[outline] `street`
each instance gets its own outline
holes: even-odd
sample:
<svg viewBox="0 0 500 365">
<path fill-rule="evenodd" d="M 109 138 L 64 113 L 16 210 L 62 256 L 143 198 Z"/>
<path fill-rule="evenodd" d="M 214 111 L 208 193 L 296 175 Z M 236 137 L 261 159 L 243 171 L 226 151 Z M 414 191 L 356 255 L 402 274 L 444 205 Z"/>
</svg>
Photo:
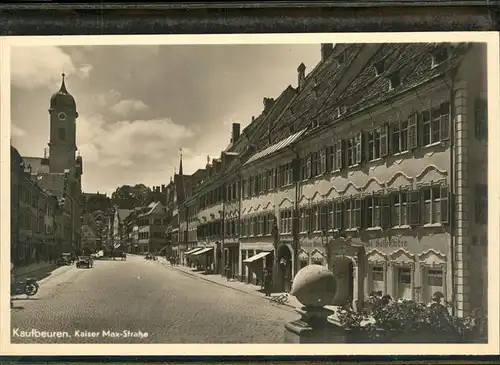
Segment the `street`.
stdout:
<svg viewBox="0 0 500 365">
<path fill-rule="evenodd" d="M 14 302 L 11 318 L 11 343 L 279 343 L 283 341 L 284 323 L 299 317 L 291 308 L 273 305 L 263 298 L 211 283 L 138 256 L 129 256 L 126 261 L 96 260 L 93 269 L 66 268 L 41 282 L 38 294 L 30 299 L 20 296 Z M 41 337 L 41 331 L 54 332 L 56 337 Z"/>
</svg>

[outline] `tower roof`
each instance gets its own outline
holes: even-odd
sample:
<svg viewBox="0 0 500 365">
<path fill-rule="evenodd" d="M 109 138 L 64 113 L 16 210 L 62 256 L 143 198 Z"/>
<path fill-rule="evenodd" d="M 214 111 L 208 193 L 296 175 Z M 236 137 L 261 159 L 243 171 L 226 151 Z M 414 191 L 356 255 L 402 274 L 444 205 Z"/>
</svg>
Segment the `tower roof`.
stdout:
<svg viewBox="0 0 500 365">
<path fill-rule="evenodd" d="M 53 94 L 50 100 L 50 109 L 67 108 L 71 109 L 76 110 L 76 103 L 74 97 L 67 91 L 65 83 L 65 75 L 66 74 L 62 73 L 62 81 L 60 89 L 57 93 Z"/>
</svg>

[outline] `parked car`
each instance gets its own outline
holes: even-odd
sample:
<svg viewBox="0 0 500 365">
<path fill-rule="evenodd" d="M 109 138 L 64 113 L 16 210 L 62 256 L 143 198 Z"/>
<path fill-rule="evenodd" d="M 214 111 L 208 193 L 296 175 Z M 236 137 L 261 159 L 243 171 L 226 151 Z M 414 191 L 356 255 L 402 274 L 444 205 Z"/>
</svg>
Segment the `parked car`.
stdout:
<svg viewBox="0 0 500 365">
<path fill-rule="evenodd" d="M 86 268 L 92 268 L 93 266 L 93 261 L 91 257 L 87 256 L 81 256 L 77 259 L 76 263 L 76 267 L 79 268 L 85 267 Z"/>
<path fill-rule="evenodd" d="M 72 264 L 74 261 L 72 254 L 68 253 L 63 253 L 58 257 L 57 261 L 57 265 L 63 266 L 66 265 L 72 265 Z"/>
</svg>

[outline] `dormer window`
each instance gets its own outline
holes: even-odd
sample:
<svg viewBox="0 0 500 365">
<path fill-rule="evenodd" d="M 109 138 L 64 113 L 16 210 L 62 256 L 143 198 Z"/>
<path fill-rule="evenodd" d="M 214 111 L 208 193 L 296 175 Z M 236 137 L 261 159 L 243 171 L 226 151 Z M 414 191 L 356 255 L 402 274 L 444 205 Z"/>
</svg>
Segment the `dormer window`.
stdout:
<svg viewBox="0 0 500 365">
<path fill-rule="evenodd" d="M 315 117 L 317 118 L 313 118 L 313 120 L 311 122 L 311 128 L 313 129 L 318 127 L 319 125 L 319 117 Z"/>
<path fill-rule="evenodd" d="M 401 80 L 399 72 L 395 72 L 388 77 L 389 81 L 389 91 L 390 91 L 396 88 L 401 85 Z"/>
<path fill-rule="evenodd" d="M 345 114 L 347 109 L 346 105 L 342 105 L 336 108 L 336 116 L 334 117 L 339 118 L 344 114 Z"/>
<path fill-rule="evenodd" d="M 385 60 L 378 60 L 374 65 L 375 72 L 376 76 L 378 76 L 382 74 L 385 70 Z"/>
<path fill-rule="evenodd" d="M 442 62 L 446 61 L 447 57 L 447 50 L 444 48 L 437 48 L 433 51 L 432 56 L 432 68 L 436 67 L 442 63 Z"/>
<path fill-rule="evenodd" d="M 345 57 L 344 52 L 342 52 L 335 57 L 335 61 L 337 65 L 338 68 L 341 64 L 343 64 L 345 60 Z"/>
</svg>

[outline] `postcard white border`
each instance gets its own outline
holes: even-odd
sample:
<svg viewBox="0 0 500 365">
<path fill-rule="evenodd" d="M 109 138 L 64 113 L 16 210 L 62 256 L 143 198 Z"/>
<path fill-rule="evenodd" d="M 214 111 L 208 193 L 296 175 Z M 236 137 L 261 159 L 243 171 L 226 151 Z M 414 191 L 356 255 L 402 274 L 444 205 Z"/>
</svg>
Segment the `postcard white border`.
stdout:
<svg viewBox="0 0 500 365">
<path fill-rule="evenodd" d="M 127 35 L 109 36 L 17 36 L 0 38 L 0 142 L 0 194 L 2 209 L 0 217 L 0 278 L 0 355 L 22 356 L 49 355 L 89 355 L 223 355 L 472 355 L 499 354 L 499 283 L 500 193 L 499 173 L 496 156 L 500 156 L 500 143 L 488 143 L 489 223 L 488 242 L 489 344 L 427 344 L 423 345 L 391 344 L 363 345 L 328 344 L 324 345 L 292 344 L 237 345 L 205 344 L 77 344 L 60 345 L 42 344 L 10 344 L 10 337 L 9 273 L 10 263 L 10 170 L 10 47 L 15 46 L 45 46 L 52 45 L 63 46 L 90 45 L 231 44 L 278 44 L 365 43 L 470 42 L 487 42 L 488 62 L 489 141 L 500 141 L 499 119 L 500 111 L 499 82 L 499 32 L 416 32 L 412 33 L 342 33 L 288 34 L 175 35 L 131 36 Z"/>
</svg>

